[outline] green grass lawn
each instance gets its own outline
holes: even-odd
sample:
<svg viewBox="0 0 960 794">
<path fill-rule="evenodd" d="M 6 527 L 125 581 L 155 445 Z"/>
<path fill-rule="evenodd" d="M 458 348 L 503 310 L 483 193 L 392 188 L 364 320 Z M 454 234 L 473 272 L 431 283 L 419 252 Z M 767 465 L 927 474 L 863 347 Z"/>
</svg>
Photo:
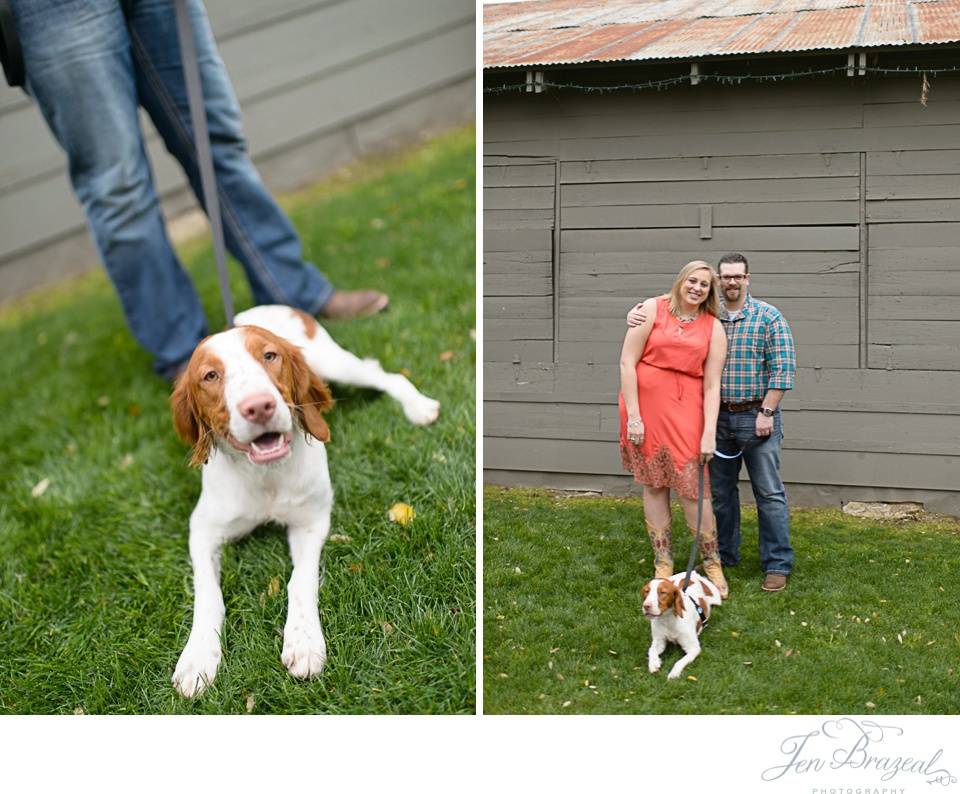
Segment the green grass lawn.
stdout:
<svg viewBox="0 0 960 794">
<path fill-rule="evenodd" d="M 0 309 L 0 394 L 5 416 L 0 428 L 0 713 L 465 713 L 475 708 L 474 133 L 467 127 L 399 156 L 363 164 L 283 201 L 305 242 L 306 254 L 342 289 L 377 287 L 391 294 L 390 310 L 374 318 L 326 324 L 338 343 L 360 355 L 379 358 L 386 370 L 405 371 L 422 391 L 443 403 L 439 422 L 427 429 L 409 425 L 392 399 L 368 391 L 336 387 L 329 450 L 335 494 L 332 532 L 342 537 L 326 544 L 319 604 L 330 656 L 323 677 L 307 683 L 291 678 L 280 661 L 290 563 L 283 531 L 264 527 L 224 551 L 222 585 L 226 606 L 223 662 L 211 690 L 192 703 L 180 699 L 168 680 L 189 633 L 193 596 L 187 542 L 188 518 L 199 494 L 200 473 L 187 465 L 189 450 L 174 436 L 169 413 L 169 386 L 152 373 L 150 361 L 126 329 L 116 296 L 100 271 Z M 211 248 L 203 240 L 186 245 L 182 253 L 203 297 L 213 330 L 224 323 Z M 389 522 L 386 511 L 398 500 L 413 505 L 417 518 L 405 527 Z M 231 264 L 237 310 L 250 306 L 249 291 L 238 265 Z"/>
<path fill-rule="evenodd" d="M 484 497 L 484 713 L 524 713 L 939 714 L 960 712 L 960 636 L 954 607 L 956 560 L 960 555 L 960 522 L 945 517 L 910 523 L 881 523 L 845 516 L 838 509 L 792 510 L 792 537 L 797 563 L 787 590 L 775 595 L 761 592 L 755 509 L 744 508 L 741 564 L 727 571 L 732 598 L 714 611 L 701 639 L 703 651 L 677 681 L 666 681 L 666 673 L 681 654 L 677 646 L 668 646 L 659 675 L 646 670 L 651 629 L 642 615 L 640 589 L 652 573 L 652 555 L 644 527 L 640 499 L 570 497 L 552 492 L 487 488 Z M 674 516 L 674 555 L 678 566 L 685 566 L 691 538 L 677 509 Z"/>
</svg>

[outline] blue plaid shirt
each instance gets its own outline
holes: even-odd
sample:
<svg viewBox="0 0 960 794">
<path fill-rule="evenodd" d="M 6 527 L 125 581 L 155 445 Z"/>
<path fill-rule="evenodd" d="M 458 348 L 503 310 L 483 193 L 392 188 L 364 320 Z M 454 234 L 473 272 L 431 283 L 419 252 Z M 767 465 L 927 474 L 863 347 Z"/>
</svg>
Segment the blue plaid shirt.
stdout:
<svg viewBox="0 0 960 794">
<path fill-rule="evenodd" d="M 719 316 L 727 335 L 728 351 L 721 382 L 721 401 L 735 404 L 762 400 L 769 389 L 789 390 L 793 388 L 796 366 L 795 348 L 789 325 L 778 309 L 767 303 L 753 298 L 748 293 L 742 310 L 736 319 L 731 319 L 724 306 Z"/>
</svg>

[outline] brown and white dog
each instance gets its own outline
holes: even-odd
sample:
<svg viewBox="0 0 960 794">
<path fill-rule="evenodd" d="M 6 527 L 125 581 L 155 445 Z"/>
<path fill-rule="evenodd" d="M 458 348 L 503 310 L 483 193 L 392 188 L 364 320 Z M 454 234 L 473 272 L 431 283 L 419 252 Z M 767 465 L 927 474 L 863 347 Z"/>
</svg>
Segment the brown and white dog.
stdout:
<svg viewBox="0 0 960 794">
<path fill-rule="evenodd" d="M 270 520 L 287 526 L 293 570 L 288 586 L 288 609 L 281 660 L 293 676 L 307 678 L 321 673 L 327 654 L 317 605 L 320 553 L 329 532 L 333 496 L 324 444 L 330 435 L 322 415 L 333 403 L 324 379 L 383 390 L 399 402 L 410 422 L 427 425 L 438 417 L 439 403 L 421 394 L 403 375 L 385 373 L 376 360 L 362 360 L 339 347 L 311 316 L 283 306 L 260 306 L 237 315 L 235 328 L 206 338 L 194 352 L 172 395 L 173 420 L 178 435 L 193 446 L 192 465 L 202 466 L 202 492 L 190 519 L 189 547 L 194 577 L 195 600 L 191 633 L 172 677 L 175 688 L 186 697 L 196 696 L 214 680 L 221 658 L 220 636 L 225 612 L 219 580 L 221 546 Z"/>
<path fill-rule="evenodd" d="M 686 666 L 700 654 L 699 634 L 709 617 L 711 607 L 721 605 L 721 598 L 715 587 L 696 572 L 692 572 L 690 582 L 685 593 L 681 589 L 686 573 L 675 574 L 667 579 L 656 578 L 647 583 L 642 590 L 644 616 L 650 620 L 652 639 L 648 654 L 648 668 L 651 673 L 657 673 L 661 667 L 660 657 L 669 641 L 678 644 L 685 653 L 674 665 L 667 676 L 669 680 L 678 678 Z"/>
</svg>

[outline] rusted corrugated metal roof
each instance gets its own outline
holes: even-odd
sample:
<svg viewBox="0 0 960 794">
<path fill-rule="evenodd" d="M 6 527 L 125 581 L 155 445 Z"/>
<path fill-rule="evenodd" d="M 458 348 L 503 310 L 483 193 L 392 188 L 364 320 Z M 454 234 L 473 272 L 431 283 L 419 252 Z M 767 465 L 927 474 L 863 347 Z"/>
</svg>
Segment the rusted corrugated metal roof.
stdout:
<svg viewBox="0 0 960 794">
<path fill-rule="evenodd" d="M 960 0 L 538 0 L 484 6 L 484 67 L 500 67 L 684 58 L 710 56 L 861 48 L 895 45 L 946 43 L 960 41 Z"/>
</svg>

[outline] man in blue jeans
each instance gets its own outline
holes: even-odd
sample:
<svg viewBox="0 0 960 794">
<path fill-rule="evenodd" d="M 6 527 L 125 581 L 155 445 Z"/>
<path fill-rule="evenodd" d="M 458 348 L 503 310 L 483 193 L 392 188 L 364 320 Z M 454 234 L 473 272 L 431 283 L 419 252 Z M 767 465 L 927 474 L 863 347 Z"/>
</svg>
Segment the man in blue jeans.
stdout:
<svg viewBox="0 0 960 794">
<path fill-rule="evenodd" d="M 196 195 L 202 197 L 172 0 L 12 0 L 11 4 L 26 71 L 26 87 L 67 156 L 72 186 L 84 210 L 94 243 L 121 300 L 126 320 L 135 338 L 153 355 L 156 372 L 172 380 L 208 331 L 202 306 L 168 239 L 138 119 L 138 106 L 144 106 L 168 149 L 181 164 Z M 311 264 L 303 260 L 300 242 L 292 224 L 267 191 L 246 152 L 239 106 L 216 47 L 201 0 L 189 0 L 188 7 L 194 31 L 227 248 L 244 268 L 256 303 L 280 303 L 332 318 L 371 315 L 387 306 L 388 296 L 374 290 L 339 291 Z"/>
<path fill-rule="evenodd" d="M 716 517 L 719 550 L 724 568 L 734 566 L 739 562 L 741 541 L 738 478 L 742 463 L 746 464 L 758 511 L 760 560 L 764 575 L 760 588 L 767 592 L 777 592 L 785 588 L 793 567 L 793 550 L 790 543 L 790 522 L 784 486 L 779 472 L 782 431 L 782 419 L 779 404 L 785 391 L 793 388 L 796 365 L 793 338 L 786 320 L 774 306 L 751 297 L 748 290 L 750 282 L 747 258 L 733 252 L 722 257 L 718 264 L 722 297 L 721 319 L 728 338 L 728 354 L 721 381 L 721 400 L 718 418 L 716 453 L 709 465 L 713 511 Z M 642 322 L 638 305 L 628 314 L 628 324 Z"/>
</svg>

